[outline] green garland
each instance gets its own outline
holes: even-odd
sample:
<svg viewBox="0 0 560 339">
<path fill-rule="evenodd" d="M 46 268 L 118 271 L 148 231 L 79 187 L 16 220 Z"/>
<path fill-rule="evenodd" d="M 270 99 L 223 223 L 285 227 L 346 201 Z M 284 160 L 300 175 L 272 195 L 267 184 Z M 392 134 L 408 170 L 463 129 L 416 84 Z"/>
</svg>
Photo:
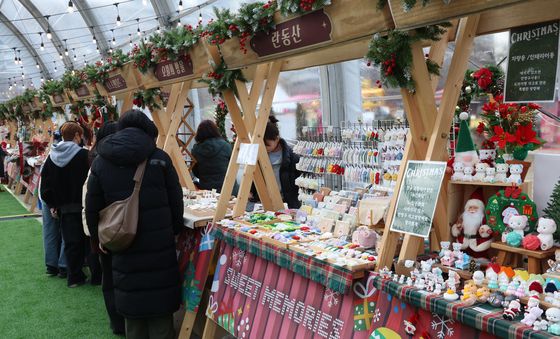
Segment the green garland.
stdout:
<svg viewBox="0 0 560 339">
<path fill-rule="evenodd" d="M 412 58 L 411 45 L 415 42 L 422 40 L 438 41 L 451 23 L 447 22 L 416 29 L 410 32 L 406 32 L 397 30 L 390 30 L 386 36 L 382 36 L 378 33 L 375 34 L 370 43 L 368 52 L 366 56 L 370 63 L 381 67 L 381 79 L 377 82 L 379 87 L 384 86 L 398 88 L 406 88 L 411 92 L 415 92 L 415 82 L 411 75 L 412 67 Z M 426 63 L 429 74 L 439 75 L 440 66 L 431 60 L 426 58 Z"/>
<path fill-rule="evenodd" d="M 224 91 L 230 89 L 234 91 L 237 95 L 237 92 L 235 84 L 235 79 L 246 83 L 246 80 L 243 76 L 241 70 L 228 70 L 227 66 L 223 60 L 222 60 L 221 64 L 216 68 L 214 72 L 211 72 L 204 75 L 203 79 L 199 80 L 199 81 L 208 85 L 208 89 L 209 93 L 213 96 L 218 96 Z"/>
<path fill-rule="evenodd" d="M 153 58 L 153 54 L 154 46 L 151 42 L 145 44 L 143 40 L 139 45 L 134 45 L 134 46 L 130 53 L 131 60 L 133 61 L 133 65 L 143 74 L 144 74 L 154 67 L 156 64 Z"/>
<path fill-rule="evenodd" d="M 280 12 L 283 16 L 287 16 L 293 14 L 303 14 L 323 8 L 326 6 L 331 5 L 332 1 L 330 0 L 278 0 Z"/>
<path fill-rule="evenodd" d="M 224 101 L 220 98 L 219 98 L 217 102 L 215 110 L 214 119 L 219 130 L 221 134 L 225 139 L 227 134 L 226 135 L 225 122 L 226 118 L 229 113 L 227 106 Z"/>
<path fill-rule="evenodd" d="M 112 53 L 110 57 L 107 58 L 105 62 L 99 61 L 92 65 L 88 65 L 84 68 L 84 72 L 87 77 L 87 81 L 92 85 L 94 85 L 97 83 L 102 83 L 109 77 L 109 73 L 113 71 L 118 68 L 122 68 L 122 67 L 126 62 L 130 61 L 130 57 L 122 52 L 122 50 L 118 49 Z"/>
<path fill-rule="evenodd" d="M 401 0 L 401 4 L 404 11 L 408 12 L 414 8 L 419 0 Z M 387 5 L 388 1 L 389 0 L 378 0 L 377 5 L 377 9 L 382 9 Z M 423 8 L 424 7 L 429 4 L 432 0 L 421 0 L 421 4 Z M 451 0 L 443 0 L 444 4 L 449 4 Z"/>
<path fill-rule="evenodd" d="M 152 113 L 156 110 L 161 110 L 161 105 L 157 102 L 162 102 L 163 100 L 161 96 L 161 92 L 160 88 L 153 88 L 145 90 L 136 92 L 134 94 L 133 104 L 139 107 L 145 108 L 147 107 Z"/>
<path fill-rule="evenodd" d="M 57 94 L 61 95 L 64 91 L 64 87 L 61 80 L 46 80 L 42 87 L 43 92 L 44 92 L 48 95 L 52 96 Z"/>
<path fill-rule="evenodd" d="M 34 89 L 26 89 L 22 94 L 21 96 L 22 102 L 26 104 L 30 104 L 34 101 L 35 97 L 38 93 L 38 91 Z"/>
<path fill-rule="evenodd" d="M 219 45 L 223 44 L 226 40 L 230 39 L 238 33 L 230 28 L 234 27 L 236 19 L 234 13 L 233 15 L 229 9 L 221 9 L 214 7 L 213 9 L 216 19 L 211 19 L 206 26 L 201 34 L 201 37 L 206 38 L 207 42 L 214 45 Z"/>
<path fill-rule="evenodd" d="M 62 81 L 63 87 L 72 90 L 76 90 L 82 86 L 85 83 L 86 75 L 83 71 L 77 70 L 79 71 L 73 70 L 68 70 L 63 74 L 62 79 Z"/>
</svg>

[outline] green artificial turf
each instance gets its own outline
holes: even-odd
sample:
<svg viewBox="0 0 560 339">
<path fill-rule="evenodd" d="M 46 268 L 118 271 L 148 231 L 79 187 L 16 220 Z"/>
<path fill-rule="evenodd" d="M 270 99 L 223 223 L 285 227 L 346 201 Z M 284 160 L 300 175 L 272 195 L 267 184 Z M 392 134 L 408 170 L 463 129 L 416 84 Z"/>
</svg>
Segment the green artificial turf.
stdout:
<svg viewBox="0 0 560 339">
<path fill-rule="evenodd" d="M 77 288 L 68 288 L 65 279 L 45 276 L 45 269 L 41 225 L 36 219 L 25 219 L 0 221 L 0 338 L 118 338 L 111 333 L 100 286 L 85 285 Z M 4 200 L 0 200 L 0 205 L 3 209 Z"/>
<path fill-rule="evenodd" d="M 17 199 L 12 196 L 3 186 L 0 186 L 3 190 L 0 194 L 0 217 L 13 216 L 15 215 L 30 214 L 28 210 L 17 201 Z"/>
</svg>

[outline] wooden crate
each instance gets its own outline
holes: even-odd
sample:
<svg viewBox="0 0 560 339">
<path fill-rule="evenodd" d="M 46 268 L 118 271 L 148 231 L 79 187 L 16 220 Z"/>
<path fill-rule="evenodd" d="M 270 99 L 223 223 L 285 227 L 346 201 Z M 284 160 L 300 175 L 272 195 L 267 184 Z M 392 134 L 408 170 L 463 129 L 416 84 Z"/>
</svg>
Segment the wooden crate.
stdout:
<svg viewBox="0 0 560 339">
<path fill-rule="evenodd" d="M 431 0 L 424 8 L 419 1 L 410 11 L 405 12 L 401 0 L 389 0 L 389 5 L 396 28 L 401 29 L 409 29 L 421 27 L 428 25 L 466 16 L 491 9 L 498 8 L 525 1 L 527 0 L 452 0 L 447 6 L 442 0 Z"/>
<path fill-rule="evenodd" d="M 181 57 L 174 61 L 167 61 L 158 63 L 154 70 L 149 70 L 145 75 L 138 71 L 139 81 L 139 85 L 145 88 L 150 88 L 161 87 L 194 79 L 201 78 L 202 75 L 211 71 L 211 67 L 208 61 L 209 59 L 206 49 L 202 44 L 197 44 L 190 49 L 189 53 Z"/>
<path fill-rule="evenodd" d="M 275 31 L 268 34 L 259 34 L 247 44 L 248 50 L 246 54 L 241 52 L 238 38 L 230 39 L 220 46 L 221 53 L 228 67 L 234 69 L 277 59 L 281 57 L 289 57 L 304 54 L 311 51 L 315 52 L 319 49 L 353 42 L 360 39 L 368 41 L 374 33 L 393 28 L 393 26 L 388 7 L 381 11 L 377 10 L 375 2 L 371 0 L 334 0 L 332 4 L 320 10 L 300 16 L 282 17 L 276 12 L 275 21 L 278 25 Z M 323 55 L 319 54 L 312 59 L 307 61 L 307 68 L 311 64 L 316 65 L 323 64 L 320 60 Z M 282 41 L 282 34 L 291 38 Z M 279 43 L 274 41 L 275 37 L 280 37 Z M 356 59 L 351 56 L 345 60 Z M 339 58 L 335 61 L 345 61 Z"/>
<path fill-rule="evenodd" d="M 65 93 L 60 93 L 62 94 L 49 95 L 49 97 L 54 107 L 62 107 L 68 104 L 70 104 L 70 101 L 68 95 Z"/>
<path fill-rule="evenodd" d="M 68 90 L 68 92 L 73 100 L 79 101 L 92 98 L 96 97 L 95 96 L 96 87 L 91 85 L 87 84 L 84 83 L 81 87 L 76 90 Z"/>
<path fill-rule="evenodd" d="M 122 69 L 121 67 L 109 73 L 109 77 L 104 81 L 102 85 L 98 84 L 96 86 L 101 93 L 103 92 L 98 88 L 102 87 L 107 95 L 115 95 L 132 91 L 133 90 L 138 87 L 139 71 L 134 67 L 132 62 L 128 62 L 123 65 Z"/>
</svg>

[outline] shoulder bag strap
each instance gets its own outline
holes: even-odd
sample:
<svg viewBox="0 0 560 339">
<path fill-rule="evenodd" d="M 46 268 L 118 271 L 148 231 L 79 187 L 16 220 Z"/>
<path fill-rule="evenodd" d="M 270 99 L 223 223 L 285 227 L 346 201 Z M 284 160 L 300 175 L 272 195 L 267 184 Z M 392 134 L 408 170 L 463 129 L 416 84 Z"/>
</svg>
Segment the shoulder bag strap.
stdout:
<svg viewBox="0 0 560 339">
<path fill-rule="evenodd" d="M 138 166 L 133 179 L 135 183 L 133 194 L 138 193 L 140 189 L 144 174 L 148 159 L 146 159 L 140 164 Z"/>
</svg>

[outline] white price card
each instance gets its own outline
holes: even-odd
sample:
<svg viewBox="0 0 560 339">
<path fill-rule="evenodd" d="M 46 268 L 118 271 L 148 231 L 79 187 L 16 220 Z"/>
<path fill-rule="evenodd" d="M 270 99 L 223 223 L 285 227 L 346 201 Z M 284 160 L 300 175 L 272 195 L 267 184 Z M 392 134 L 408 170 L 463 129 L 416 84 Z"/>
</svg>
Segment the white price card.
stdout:
<svg viewBox="0 0 560 339">
<path fill-rule="evenodd" d="M 239 153 L 237 158 L 237 162 L 238 164 L 247 165 L 256 165 L 257 161 L 259 146 L 258 144 L 251 144 L 241 143 Z"/>
</svg>

